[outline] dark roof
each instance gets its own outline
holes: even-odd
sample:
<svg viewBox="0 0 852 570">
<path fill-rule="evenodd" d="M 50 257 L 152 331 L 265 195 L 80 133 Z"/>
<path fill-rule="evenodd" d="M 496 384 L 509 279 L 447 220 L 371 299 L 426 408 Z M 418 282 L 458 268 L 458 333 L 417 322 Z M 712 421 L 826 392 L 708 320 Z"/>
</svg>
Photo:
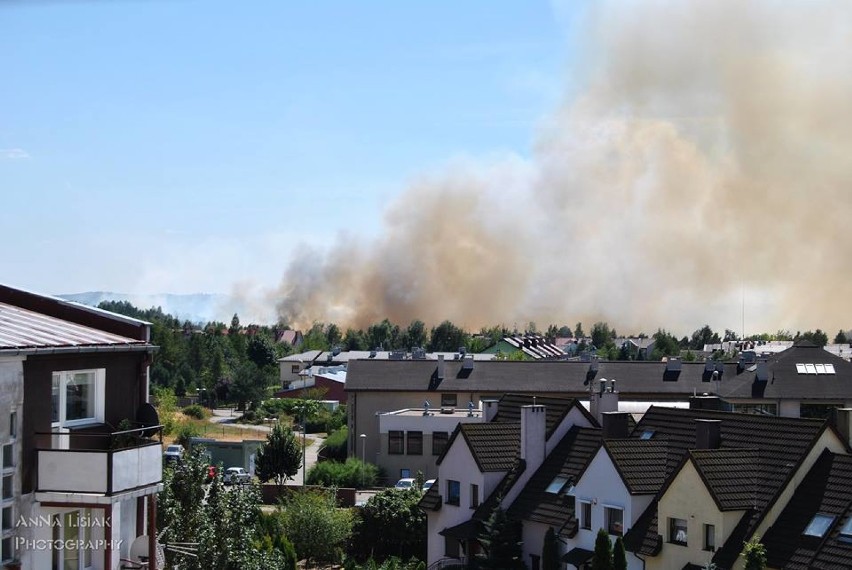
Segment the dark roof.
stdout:
<svg viewBox="0 0 852 570">
<path fill-rule="evenodd" d="M 487 520 L 495 508 L 501 504 L 502 500 L 517 482 L 525 471 L 526 467 L 526 461 L 519 459 L 512 468 L 503 478 L 498 484 L 486 500 L 481 503 L 474 512 L 473 518 L 482 521 Z"/>
<path fill-rule="evenodd" d="M 623 540 L 626 550 L 642 555 L 655 556 L 659 553 L 662 547 L 662 538 L 658 533 L 657 501 L 655 498 L 649 506 L 639 517 L 625 535 Z"/>
<path fill-rule="evenodd" d="M 461 540 L 470 540 L 477 539 L 482 533 L 483 526 L 480 521 L 473 519 L 469 519 L 455 526 L 446 528 L 439 532 L 440 535 L 455 538 Z"/>
<path fill-rule="evenodd" d="M 756 488 L 761 483 L 756 476 L 755 466 L 760 464 L 761 460 L 757 449 L 713 449 L 709 450 L 690 450 L 689 455 L 720 511 L 739 510 L 754 508 L 756 499 Z"/>
<path fill-rule="evenodd" d="M 440 465 L 448 451 L 459 436 L 464 438 L 478 467 L 482 472 L 507 471 L 511 469 L 518 458 L 520 446 L 520 423 L 500 423 L 491 422 L 487 423 L 459 423 L 448 441 L 443 454 L 437 458 L 436 464 Z"/>
<path fill-rule="evenodd" d="M 840 531 L 852 515 L 852 456 L 838 455 L 825 450 L 802 481 L 792 498 L 763 538 L 770 566 L 804 570 L 808 568 L 852 568 L 852 539 L 842 537 Z M 823 539 L 802 534 L 816 513 L 837 517 Z"/>
<path fill-rule="evenodd" d="M 588 398 L 589 382 L 604 378 L 617 380 L 617 388 L 624 397 L 639 397 L 647 399 L 683 399 L 684 395 L 716 391 L 703 362 L 682 362 L 680 372 L 666 374 L 666 363 L 643 361 L 600 361 L 593 373 L 591 363 L 576 361 L 476 361 L 472 370 L 463 370 L 461 361 L 444 361 L 444 379 L 437 378 L 438 362 L 423 360 L 380 361 L 374 360 L 354 360 L 349 363 L 346 389 L 350 391 L 415 391 L 501 393 L 514 392 L 559 394 L 568 397 Z M 737 363 L 723 364 L 722 388 L 727 378 L 736 375 Z"/>
<path fill-rule="evenodd" d="M 575 547 L 562 556 L 561 561 L 579 568 L 594 556 L 594 552 L 583 548 Z"/>
<path fill-rule="evenodd" d="M 429 511 L 439 511 L 442 505 L 442 497 L 440 494 L 440 486 L 439 481 L 437 478 L 427 491 L 421 498 L 418 505 L 421 509 Z"/>
<path fill-rule="evenodd" d="M 547 457 L 506 512 L 511 518 L 535 521 L 550 525 L 559 530 L 564 524 L 568 524 L 574 516 L 573 500 L 563 491 L 557 494 L 547 493 L 546 489 L 557 476 L 564 477 L 567 481 L 575 483 L 599 447 L 601 435 L 601 429 L 573 426 Z"/>
<path fill-rule="evenodd" d="M 604 446 L 631 495 L 656 494 L 664 484 L 668 475 L 672 473 L 678 464 L 680 457 L 669 446 L 665 440 L 640 440 L 635 439 L 605 440 Z"/>
<path fill-rule="evenodd" d="M 528 405 L 545 405 L 546 423 L 546 436 L 548 440 L 551 435 L 571 409 L 577 407 L 593 426 L 598 424 L 591 414 L 575 398 L 550 397 L 546 396 L 535 396 L 527 394 L 505 394 L 499 401 L 496 413 L 492 421 L 504 423 L 519 423 L 521 419 L 521 407 Z"/>
<path fill-rule="evenodd" d="M 729 476 L 745 481 L 753 480 L 759 483 L 754 488 L 753 508 L 742 522 L 742 533 L 746 538 L 753 533 L 768 508 L 772 504 L 828 424 L 822 420 L 742 414 L 704 410 L 689 410 L 651 406 L 630 436 L 637 439 L 644 431 L 654 431 L 652 441 L 667 441 L 672 452 L 686 461 L 688 451 L 696 448 L 696 419 L 720 420 L 720 450 L 739 449 L 756 450 L 756 461 L 747 466 L 741 463 L 728 471 Z M 703 474 L 710 476 L 711 489 L 720 504 L 731 505 L 744 503 L 743 497 L 716 480 L 724 475 L 724 464 L 712 461 L 712 454 L 699 452 L 699 460 L 704 468 Z M 721 567 L 729 567 L 741 550 L 743 539 L 732 535 L 713 559 Z M 643 548 L 656 539 L 653 535 L 639 538 L 634 536 L 630 543 Z M 741 469 L 748 466 L 748 472 L 733 473 L 734 468 Z M 640 531 L 635 527 L 627 534 L 635 534 Z M 656 511 L 656 501 L 648 508 Z M 666 486 L 675 478 L 669 477 Z M 659 493 L 665 492 L 665 485 Z"/>
<path fill-rule="evenodd" d="M 741 372 L 728 375 L 727 371 L 723 379 L 720 393 L 724 398 L 737 399 L 752 399 L 756 398 L 775 399 L 823 400 L 830 399 L 847 400 L 852 389 L 852 363 L 845 360 L 809 342 L 798 342 L 793 347 L 770 356 L 766 360 L 768 381 L 762 382 L 758 381 L 756 371 L 750 366 Z M 832 364 L 836 374 L 803 374 L 798 371 L 796 364 Z"/>
</svg>

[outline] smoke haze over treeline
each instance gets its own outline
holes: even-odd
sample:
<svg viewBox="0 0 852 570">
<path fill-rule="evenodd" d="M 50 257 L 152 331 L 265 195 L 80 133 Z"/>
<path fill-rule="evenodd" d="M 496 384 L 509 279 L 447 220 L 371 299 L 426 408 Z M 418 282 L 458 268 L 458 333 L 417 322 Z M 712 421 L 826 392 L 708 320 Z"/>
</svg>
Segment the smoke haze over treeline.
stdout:
<svg viewBox="0 0 852 570">
<path fill-rule="evenodd" d="M 852 302 L 847 279 L 852 250 L 845 226 L 852 209 L 852 4 L 820 2 L 610 2 L 596 3 L 570 33 L 580 49 L 563 104 L 542 120 L 532 155 L 454 161 L 441 172 L 425 174 L 405 188 L 385 212 L 383 232 L 377 240 L 344 235 L 328 248 L 305 249 L 290 265 L 274 297 L 281 319 L 297 327 L 316 320 L 360 327 L 385 318 L 403 324 L 419 318 L 433 325 L 446 318 L 469 329 L 495 324 L 609 321 L 626 330 L 652 332 L 659 326 L 686 332 L 708 321 L 715 329 L 740 328 L 744 305 L 746 333 L 819 327 L 831 331 L 847 327 Z"/>
</svg>

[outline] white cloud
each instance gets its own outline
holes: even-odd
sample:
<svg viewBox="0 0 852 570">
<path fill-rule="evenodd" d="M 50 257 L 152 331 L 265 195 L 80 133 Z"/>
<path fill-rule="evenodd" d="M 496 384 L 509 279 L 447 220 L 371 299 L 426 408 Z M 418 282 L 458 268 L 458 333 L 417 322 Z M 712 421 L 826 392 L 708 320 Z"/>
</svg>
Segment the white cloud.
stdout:
<svg viewBox="0 0 852 570">
<path fill-rule="evenodd" d="M 26 151 L 22 149 L 18 148 L 10 148 L 6 149 L 0 149 L 0 159 L 7 160 L 23 160 L 30 159 L 31 155 Z"/>
</svg>

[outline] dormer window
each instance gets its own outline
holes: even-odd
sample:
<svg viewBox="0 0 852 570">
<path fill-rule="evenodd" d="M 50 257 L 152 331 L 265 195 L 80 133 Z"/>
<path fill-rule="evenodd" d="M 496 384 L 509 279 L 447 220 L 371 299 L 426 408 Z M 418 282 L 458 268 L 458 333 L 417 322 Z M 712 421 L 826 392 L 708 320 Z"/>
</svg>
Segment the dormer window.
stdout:
<svg viewBox="0 0 852 570">
<path fill-rule="evenodd" d="M 649 440 L 654 436 L 655 432 L 654 430 L 644 430 L 640 437 L 641 440 Z"/>
<path fill-rule="evenodd" d="M 820 513 L 816 513 L 804 531 L 802 535 L 820 538 L 824 537 L 826 533 L 836 518 L 835 516 Z"/>
</svg>

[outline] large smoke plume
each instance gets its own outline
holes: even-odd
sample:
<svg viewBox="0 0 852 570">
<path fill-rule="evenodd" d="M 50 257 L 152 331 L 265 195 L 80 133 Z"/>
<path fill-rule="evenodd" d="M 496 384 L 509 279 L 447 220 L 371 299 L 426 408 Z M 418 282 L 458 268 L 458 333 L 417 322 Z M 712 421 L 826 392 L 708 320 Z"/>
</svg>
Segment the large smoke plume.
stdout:
<svg viewBox="0 0 852 570">
<path fill-rule="evenodd" d="M 852 248 L 846 229 L 852 215 L 852 3 L 684 2 L 597 3 L 572 37 L 582 37 L 571 96 L 542 125 L 533 156 L 450 164 L 445 171 L 415 181 L 386 212 L 384 233 L 377 241 L 342 235 L 331 249 L 312 251 L 294 259 L 276 296 L 281 318 L 302 327 L 315 319 L 360 327 L 385 317 L 404 325 L 417 317 L 433 325 L 445 318 L 471 329 L 490 324 L 567 323 L 607 320 L 624 332 L 653 332 L 659 325 L 685 334 L 705 323 L 739 330 L 744 305 L 747 332 L 820 327 L 830 330 L 849 327 L 852 304 L 848 281 Z"/>
</svg>

